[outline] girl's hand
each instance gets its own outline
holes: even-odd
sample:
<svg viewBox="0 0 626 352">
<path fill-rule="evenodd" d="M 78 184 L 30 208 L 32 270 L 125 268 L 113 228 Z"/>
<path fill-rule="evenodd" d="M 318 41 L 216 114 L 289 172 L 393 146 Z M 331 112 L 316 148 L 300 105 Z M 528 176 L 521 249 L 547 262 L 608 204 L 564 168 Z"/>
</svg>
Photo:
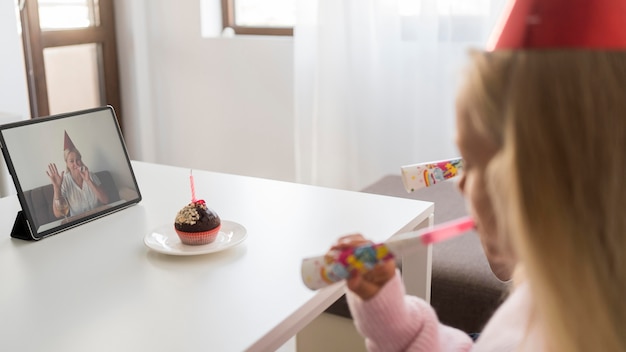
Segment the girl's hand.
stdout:
<svg viewBox="0 0 626 352">
<path fill-rule="evenodd" d="M 396 266 L 394 260 L 388 260 L 379 264 L 371 270 L 361 273 L 356 270 L 352 272 L 347 280 L 347 285 L 349 289 L 359 296 L 362 300 L 367 300 L 375 296 L 380 290 L 396 273 Z M 359 234 L 354 234 L 340 238 L 337 243 L 331 249 L 331 251 L 339 251 L 373 243 Z"/>
<path fill-rule="evenodd" d="M 60 189 L 65 171 L 62 171 L 59 175 L 58 170 L 54 163 L 52 163 L 48 165 L 48 169 L 46 172 L 47 176 L 50 178 L 54 188 L 61 190 Z"/>
</svg>

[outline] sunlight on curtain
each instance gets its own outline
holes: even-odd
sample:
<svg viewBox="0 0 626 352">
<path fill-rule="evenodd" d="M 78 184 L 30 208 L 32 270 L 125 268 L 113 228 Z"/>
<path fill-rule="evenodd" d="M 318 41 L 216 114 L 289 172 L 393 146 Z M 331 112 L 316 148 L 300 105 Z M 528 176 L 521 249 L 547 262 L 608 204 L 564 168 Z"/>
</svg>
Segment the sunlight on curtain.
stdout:
<svg viewBox="0 0 626 352">
<path fill-rule="evenodd" d="M 294 46 L 296 166 L 298 182 L 354 190 L 361 189 L 387 174 L 400 174 L 399 166 L 457 156 L 454 140 L 454 97 L 469 48 L 483 48 L 506 0 L 297 0 L 297 23 L 294 29 Z"/>
</svg>

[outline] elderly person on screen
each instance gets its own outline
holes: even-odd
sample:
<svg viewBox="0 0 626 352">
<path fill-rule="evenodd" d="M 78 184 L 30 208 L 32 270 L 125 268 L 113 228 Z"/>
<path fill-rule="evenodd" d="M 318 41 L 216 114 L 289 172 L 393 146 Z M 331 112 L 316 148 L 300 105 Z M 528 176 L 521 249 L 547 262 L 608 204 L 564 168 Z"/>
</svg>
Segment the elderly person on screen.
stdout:
<svg viewBox="0 0 626 352">
<path fill-rule="evenodd" d="M 101 182 L 95 174 L 89 171 L 86 165 L 83 164 L 81 154 L 76 148 L 66 132 L 65 131 L 64 142 L 64 159 L 66 163 L 66 171 L 59 172 L 55 163 L 48 164 L 48 169 L 46 173 L 52 182 L 54 195 L 53 198 L 53 210 L 54 214 L 57 218 L 77 215 L 93 209 L 102 204 L 108 204 L 108 196 L 101 186 Z"/>
</svg>

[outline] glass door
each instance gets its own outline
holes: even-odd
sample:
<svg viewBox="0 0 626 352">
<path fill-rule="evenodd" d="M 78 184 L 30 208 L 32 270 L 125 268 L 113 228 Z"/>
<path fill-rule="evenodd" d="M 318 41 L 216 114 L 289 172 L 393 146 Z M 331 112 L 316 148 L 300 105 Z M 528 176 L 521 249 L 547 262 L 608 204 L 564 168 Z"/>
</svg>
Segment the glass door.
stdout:
<svg viewBox="0 0 626 352">
<path fill-rule="evenodd" d="M 19 5 L 29 88 L 31 115 L 35 117 L 44 116 L 106 105 L 111 105 L 116 109 L 121 126 L 119 83 L 113 12 L 113 0 L 21 0 Z"/>
</svg>

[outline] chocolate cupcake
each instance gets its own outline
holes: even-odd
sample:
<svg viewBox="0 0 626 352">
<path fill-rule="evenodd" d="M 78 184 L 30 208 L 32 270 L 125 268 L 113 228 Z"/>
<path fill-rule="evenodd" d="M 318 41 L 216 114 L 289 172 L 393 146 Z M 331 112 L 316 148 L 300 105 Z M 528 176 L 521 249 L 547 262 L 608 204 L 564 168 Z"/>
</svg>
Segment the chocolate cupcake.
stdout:
<svg viewBox="0 0 626 352">
<path fill-rule="evenodd" d="M 187 205 L 180 210 L 176 216 L 174 227 L 182 243 L 188 245 L 203 245 L 215 241 L 221 227 L 221 221 L 218 214 L 208 208 L 203 200 L 198 200 Z"/>
</svg>

